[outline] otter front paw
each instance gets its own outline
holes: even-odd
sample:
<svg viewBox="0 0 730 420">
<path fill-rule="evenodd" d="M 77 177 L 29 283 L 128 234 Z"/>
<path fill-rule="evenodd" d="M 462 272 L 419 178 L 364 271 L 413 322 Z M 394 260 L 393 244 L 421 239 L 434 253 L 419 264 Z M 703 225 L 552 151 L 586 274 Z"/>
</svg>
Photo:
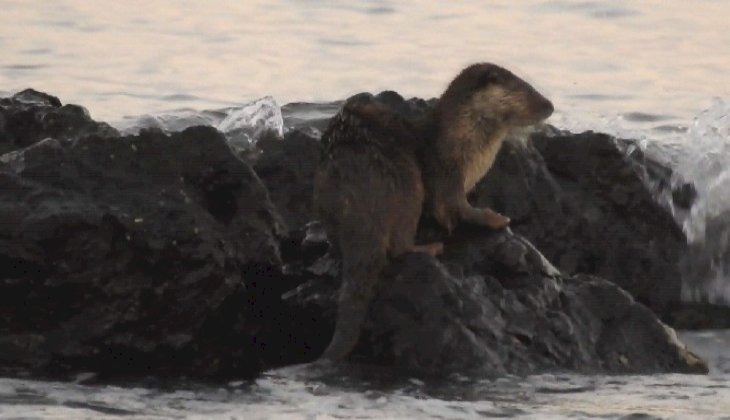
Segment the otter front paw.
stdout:
<svg viewBox="0 0 730 420">
<path fill-rule="evenodd" d="M 489 208 L 481 209 L 482 213 L 483 223 L 486 226 L 496 230 L 506 227 L 510 222 L 510 218 L 499 213 Z"/>
<path fill-rule="evenodd" d="M 426 244 L 418 245 L 414 245 L 410 250 L 413 252 L 422 252 L 430 255 L 433 257 L 443 254 L 444 246 L 442 242 L 434 242 Z"/>
</svg>

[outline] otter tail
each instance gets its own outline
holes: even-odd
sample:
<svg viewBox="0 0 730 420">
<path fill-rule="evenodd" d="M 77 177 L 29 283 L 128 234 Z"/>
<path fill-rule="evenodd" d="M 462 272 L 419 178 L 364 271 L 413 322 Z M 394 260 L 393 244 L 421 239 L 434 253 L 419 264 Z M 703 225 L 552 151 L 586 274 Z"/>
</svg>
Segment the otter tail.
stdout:
<svg viewBox="0 0 730 420">
<path fill-rule="evenodd" d="M 339 290 L 338 309 L 334 335 L 329 345 L 321 357 L 326 360 L 337 361 L 345 360 L 357 343 L 364 323 L 368 313 L 369 305 L 375 294 L 380 280 L 381 272 L 386 262 L 385 250 L 383 246 L 373 246 L 367 251 L 363 253 L 363 244 L 359 243 L 356 250 L 351 250 L 344 244 L 342 251 L 343 256 L 342 283 Z M 347 242 L 351 242 L 354 238 L 350 238 Z"/>
</svg>

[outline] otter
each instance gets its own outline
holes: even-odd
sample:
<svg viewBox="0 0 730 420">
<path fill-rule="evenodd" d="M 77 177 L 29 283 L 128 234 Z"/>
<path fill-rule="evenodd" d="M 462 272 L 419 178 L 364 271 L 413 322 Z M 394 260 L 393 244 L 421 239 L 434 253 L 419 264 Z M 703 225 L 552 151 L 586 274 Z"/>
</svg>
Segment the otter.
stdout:
<svg viewBox="0 0 730 420">
<path fill-rule="evenodd" d="M 360 105 L 355 101 L 348 101 L 333 119 L 323 135 L 324 155 L 315 175 L 314 190 L 315 211 L 323 225 L 330 241 L 342 257 L 342 283 L 339 290 L 338 311 L 335 332 L 330 344 L 321 357 L 325 360 L 340 360 L 346 357 L 355 345 L 379 276 L 388 259 L 410 251 L 423 251 L 435 255 L 441 251 L 441 243 L 415 245 L 414 240 L 424 200 L 422 176 L 416 153 L 418 141 L 410 124 L 381 104 Z"/>
<path fill-rule="evenodd" d="M 487 62 L 466 67 L 450 84 L 437 103 L 432 113 L 421 125 L 425 142 L 421 158 L 423 182 L 427 193 L 425 210 L 450 232 L 461 221 L 497 229 L 509 225 L 510 219 L 488 208 L 473 208 L 467 200 L 467 194 L 491 167 L 506 135 L 514 128 L 536 124 L 549 117 L 554 111 L 552 103 L 526 82 L 502 67 Z"/>
<path fill-rule="evenodd" d="M 363 103 L 353 99 L 347 101 L 323 134 L 323 158 L 315 174 L 314 191 L 314 209 L 334 247 L 342 256 L 342 281 L 339 292 L 337 315 L 334 336 L 319 360 L 336 361 L 345 359 L 356 345 L 370 302 L 375 294 L 381 272 L 388 260 L 408 252 L 426 252 L 435 256 L 444 250 L 440 242 L 415 245 L 417 227 L 423 212 L 431 216 L 449 232 L 461 221 L 498 229 L 510 223 L 508 218 L 488 208 L 474 208 L 467 202 L 466 195 L 491 166 L 505 136 L 512 128 L 535 124 L 550 116 L 554 106 L 530 85 L 507 70 L 494 64 L 482 63 L 467 67 L 450 84 L 430 113 L 418 121 L 407 120 L 380 103 Z"/>
</svg>

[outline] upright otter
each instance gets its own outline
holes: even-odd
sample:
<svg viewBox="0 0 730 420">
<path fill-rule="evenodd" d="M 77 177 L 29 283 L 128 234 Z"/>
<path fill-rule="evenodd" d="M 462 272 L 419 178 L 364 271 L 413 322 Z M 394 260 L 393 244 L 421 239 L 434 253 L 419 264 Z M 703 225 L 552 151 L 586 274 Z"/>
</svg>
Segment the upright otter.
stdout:
<svg viewBox="0 0 730 420">
<path fill-rule="evenodd" d="M 322 358 L 329 360 L 343 360 L 356 344 L 382 269 L 389 258 L 410 251 L 440 252 L 442 244 L 413 245 L 417 226 L 423 208 L 449 231 L 461 220 L 494 228 L 505 227 L 509 219 L 489 209 L 476 209 L 467 202 L 466 194 L 491 166 L 505 136 L 511 128 L 537 123 L 552 114 L 552 104 L 527 83 L 503 68 L 492 64 L 475 64 L 463 70 L 451 83 L 439 100 L 434 110 L 422 121 L 408 121 L 376 103 L 361 104 L 348 100 L 323 135 L 325 152 L 315 177 L 314 205 L 331 241 L 341 252 L 343 264 L 335 333 Z"/>
<path fill-rule="evenodd" d="M 482 209 L 474 208 L 468 203 L 466 195 L 491 167 L 505 137 L 513 128 L 535 124 L 549 117 L 553 111 L 553 104 L 527 83 L 507 70 L 494 64 L 480 63 L 465 68 L 450 84 L 439 100 L 432 114 L 423 124 L 424 138 L 427 143 L 422 149 L 421 158 L 424 185 L 426 190 L 426 211 L 433 215 L 437 221 L 450 232 L 460 220 L 497 229 L 509 224 L 509 219 L 487 208 Z"/>
</svg>

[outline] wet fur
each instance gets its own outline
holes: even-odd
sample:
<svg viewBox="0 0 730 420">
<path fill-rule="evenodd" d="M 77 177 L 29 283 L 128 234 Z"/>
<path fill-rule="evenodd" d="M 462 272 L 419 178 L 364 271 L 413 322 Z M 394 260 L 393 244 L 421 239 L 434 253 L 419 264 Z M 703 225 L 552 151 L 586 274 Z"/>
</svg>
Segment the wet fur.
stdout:
<svg viewBox="0 0 730 420">
<path fill-rule="evenodd" d="M 342 254 L 343 272 L 334 337 L 321 358 L 331 360 L 343 360 L 357 343 L 370 302 L 376 291 L 380 274 L 388 258 L 412 250 L 417 226 L 423 208 L 449 231 L 461 221 L 489 226 L 488 216 L 496 214 L 490 210 L 474 208 L 467 202 L 466 195 L 491 167 L 504 138 L 511 128 L 536 123 L 552 114 L 552 104 L 525 82 L 503 68 L 490 64 L 477 64 L 464 69 L 447 88 L 431 115 L 419 122 L 406 121 L 382 105 L 371 103 L 363 105 L 348 101 L 323 135 L 325 152 L 315 178 L 315 209 L 334 245 Z"/>
<path fill-rule="evenodd" d="M 450 231 L 461 221 L 483 225 L 487 224 L 482 209 L 473 208 L 467 201 L 466 195 L 486 173 L 492 165 L 505 137 L 512 128 L 537 123 L 552 113 L 552 104 L 528 84 L 503 68 L 490 64 L 477 64 L 467 68 L 458 75 L 443 94 L 430 118 L 432 122 L 425 123 L 436 134 L 428 137 L 429 145 L 423 149 L 422 164 L 424 183 L 427 194 L 426 203 L 427 211 L 443 226 Z"/>
<path fill-rule="evenodd" d="M 323 136 L 326 148 L 324 157 L 315 177 L 315 201 L 316 210 L 327 231 L 328 236 L 342 254 L 343 273 L 339 296 L 337 322 L 333 339 L 323 355 L 323 359 L 340 360 L 347 356 L 356 343 L 371 299 L 376 290 L 381 271 L 388 257 L 397 256 L 411 249 L 423 203 L 424 193 L 420 169 L 415 157 L 413 131 L 407 123 L 383 107 L 372 104 L 365 106 L 346 104 L 342 111 L 336 116 Z"/>
</svg>

